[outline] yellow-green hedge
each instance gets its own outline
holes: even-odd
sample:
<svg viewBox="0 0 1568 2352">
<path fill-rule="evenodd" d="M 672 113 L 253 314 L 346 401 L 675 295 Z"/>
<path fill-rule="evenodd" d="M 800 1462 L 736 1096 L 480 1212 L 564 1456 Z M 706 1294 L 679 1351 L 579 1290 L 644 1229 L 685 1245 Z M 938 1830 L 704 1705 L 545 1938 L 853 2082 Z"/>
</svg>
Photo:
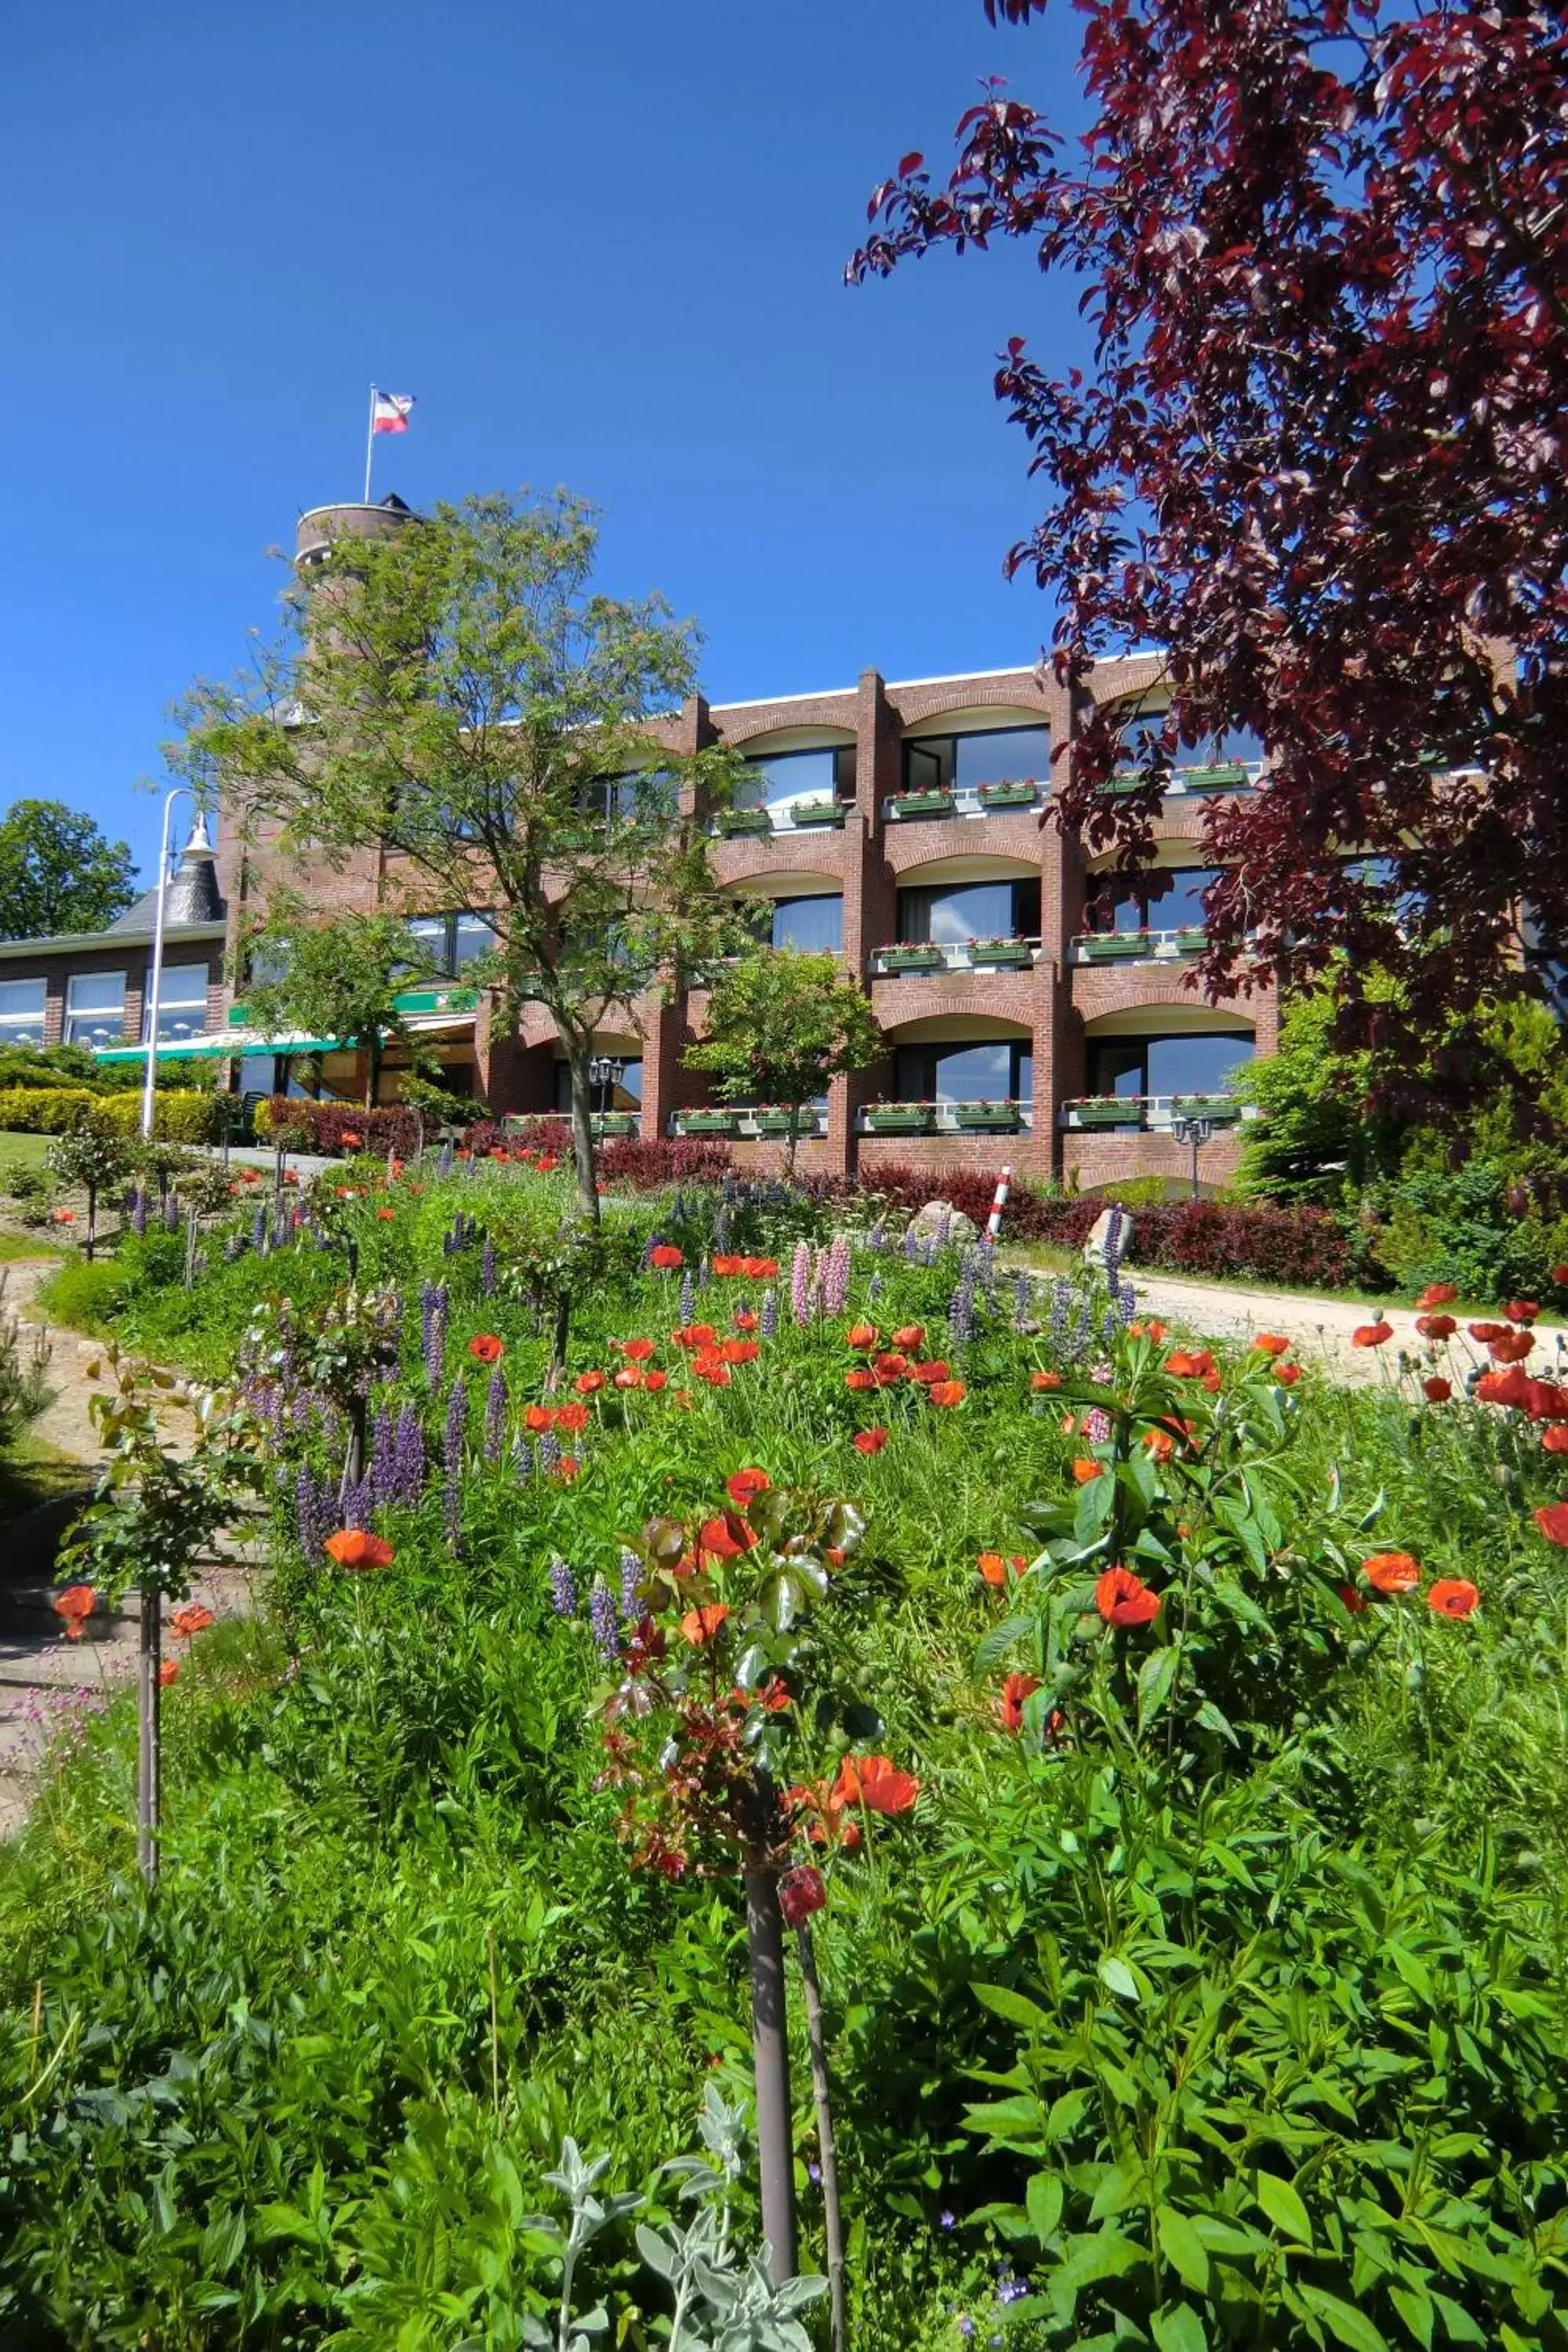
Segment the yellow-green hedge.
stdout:
<svg viewBox="0 0 1568 2352">
<path fill-rule="evenodd" d="M 61 1087 L 16 1087 L 0 1089 L 0 1131 L 56 1134 L 69 1130 L 90 1116 L 99 1118 L 113 1132 L 133 1137 L 141 1130 L 141 1093 L 129 1089 L 110 1095 L 97 1095 L 86 1089 Z M 215 1097 L 188 1091 L 160 1090 L 155 1097 L 155 1132 L 162 1139 L 196 1145 L 211 1139 L 215 1131 Z"/>
</svg>

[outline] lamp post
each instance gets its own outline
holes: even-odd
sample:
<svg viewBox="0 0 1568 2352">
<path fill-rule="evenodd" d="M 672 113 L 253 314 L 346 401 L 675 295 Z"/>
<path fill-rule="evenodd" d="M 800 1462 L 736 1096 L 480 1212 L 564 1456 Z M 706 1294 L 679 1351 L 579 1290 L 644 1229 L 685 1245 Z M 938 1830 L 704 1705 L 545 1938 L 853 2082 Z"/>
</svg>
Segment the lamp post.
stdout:
<svg viewBox="0 0 1568 2352">
<path fill-rule="evenodd" d="M 603 1090 L 604 1098 L 599 1105 L 600 1116 L 609 1109 L 614 1088 L 618 1086 L 625 1071 L 625 1060 L 610 1056 L 595 1055 L 589 1061 L 590 1086 L 596 1091 Z"/>
<path fill-rule="evenodd" d="M 1202 1147 L 1209 1141 L 1214 1132 L 1215 1123 L 1210 1117 L 1174 1115 L 1171 1121 L 1171 1131 L 1178 1145 L 1190 1145 L 1192 1150 L 1192 1198 L 1199 1197 L 1199 1156 Z"/>
<path fill-rule="evenodd" d="M 142 1141 L 151 1141 L 154 1128 L 157 1035 L 163 969 L 163 932 L 168 881 L 171 824 L 174 803 L 181 796 L 195 797 L 190 787 L 173 787 L 165 796 L 162 828 L 153 957 L 146 1010 L 147 1035 L 141 1124 Z M 203 821 L 198 810 L 198 823 Z"/>
</svg>

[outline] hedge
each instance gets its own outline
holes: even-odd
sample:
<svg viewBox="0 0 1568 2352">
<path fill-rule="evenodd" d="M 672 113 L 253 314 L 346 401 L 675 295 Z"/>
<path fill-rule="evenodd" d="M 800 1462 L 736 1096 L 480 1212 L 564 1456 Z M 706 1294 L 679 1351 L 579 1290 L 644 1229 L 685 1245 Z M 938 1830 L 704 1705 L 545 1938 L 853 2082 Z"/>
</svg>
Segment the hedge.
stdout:
<svg viewBox="0 0 1568 2352">
<path fill-rule="evenodd" d="M 92 1118 L 114 1134 L 132 1137 L 140 1133 L 142 1105 L 140 1094 L 126 1092 L 105 1096 L 83 1088 L 26 1087 L 0 1089 L 0 1132 L 61 1134 Z M 206 1094 L 164 1090 L 155 1093 L 155 1133 L 160 1139 L 184 1144 L 199 1144 L 212 1139 L 215 1133 L 215 1097 Z"/>
<path fill-rule="evenodd" d="M 419 1149 L 420 1127 L 414 1111 L 400 1106 L 363 1108 L 342 1102 L 319 1102 L 310 1098 L 275 1096 L 257 1105 L 254 1130 L 260 1140 L 275 1135 L 279 1126 L 299 1130 L 307 1139 L 289 1147 L 321 1154 L 363 1150 L 408 1158 Z"/>
</svg>

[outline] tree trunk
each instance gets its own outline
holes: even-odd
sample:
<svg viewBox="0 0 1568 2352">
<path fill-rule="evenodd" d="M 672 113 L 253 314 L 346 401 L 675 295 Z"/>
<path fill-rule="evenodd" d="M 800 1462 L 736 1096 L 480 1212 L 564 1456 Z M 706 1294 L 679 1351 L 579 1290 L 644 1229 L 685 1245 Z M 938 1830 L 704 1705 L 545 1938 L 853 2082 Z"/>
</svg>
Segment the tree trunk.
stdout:
<svg viewBox="0 0 1568 2352">
<path fill-rule="evenodd" d="M 579 1213 L 584 1220 L 595 1225 L 601 1221 L 596 1176 L 596 1161 L 592 1120 L 592 1094 L 589 1072 L 589 1041 L 570 1035 L 567 1040 L 572 1097 L 571 1110 L 574 1157 L 576 1174 Z"/>
<path fill-rule="evenodd" d="M 368 1420 L 368 1400 L 363 1395 L 356 1395 L 350 1400 L 347 1412 L 348 1435 L 344 1465 L 339 1496 L 340 1512 L 353 1488 L 357 1487 L 363 1476 Z"/>
<path fill-rule="evenodd" d="M 382 1055 L 380 1032 L 371 1031 L 365 1039 L 366 1063 L 366 1076 L 363 1107 L 368 1109 L 375 1108 Z"/>
<path fill-rule="evenodd" d="M 141 1608 L 137 1683 L 138 1727 L 138 1864 L 149 1890 L 156 1886 L 159 1863 L 158 1847 L 161 1762 L 160 1743 L 161 1684 L 159 1679 L 161 1636 L 162 1596 L 158 1586 L 143 1581 L 140 1592 Z"/>
<path fill-rule="evenodd" d="M 847 2324 L 844 2242 L 820 1992 L 809 1920 L 803 1920 L 796 1931 L 797 1953 L 804 1987 L 807 2035 L 819 2146 L 833 2352 L 847 2352 Z"/>
<path fill-rule="evenodd" d="M 756 2125 L 759 2153 L 763 2231 L 768 2247 L 770 2274 L 775 2282 L 795 2275 L 797 2268 L 793 2147 L 793 2115 L 790 2087 L 783 1932 L 775 1874 L 763 1845 L 754 1843 L 748 1852 L 744 1871 L 752 2014 Z"/>
<path fill-rule="evenodd" d="M 89 1182 L 87 1189 L 88 1200 L 85 1255 L 89 1263 L 94 1260 L 96 1243 L 96 1218 L 97 1192 L 96 1186 Z"/>
</svg>

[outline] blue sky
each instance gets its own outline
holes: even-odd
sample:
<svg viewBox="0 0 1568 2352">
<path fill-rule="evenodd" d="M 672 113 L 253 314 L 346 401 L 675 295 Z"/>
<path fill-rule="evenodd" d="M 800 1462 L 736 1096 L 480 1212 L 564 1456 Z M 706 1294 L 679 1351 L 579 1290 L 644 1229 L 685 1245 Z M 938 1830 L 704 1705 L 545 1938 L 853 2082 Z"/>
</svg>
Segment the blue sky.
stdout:
<svg viewBox="0 0 1568 2352">
<path fill-rule="evenodd" d="M 367 383 L 418 395 L 410 435 L 379 442 L 375 489 L 421 501 L 562 481 L 605 508 L 602 579 L 626 593 L 659 587 L 705 630 L 704 688 L 714 701 L 844 684 L 869 664 L 896 678 L 1034 659 L 1049 625 L 1039 593 L 1002 580 L 1003 553 L 1034 512 L 1024 445 L 991 396 L 994 353 L 1015 331 L 1056 361 L 1082 352 L 1072 288 L 1043 287 L 1026 254 L 936 258 L 856 293 L 840 283 L 871 186 L 910 145 L 946 165 L 952 125 L 986 72 L 1055 110 L 1071 106 L 1074 22 L 1065 4 L 1037 30 L 992 32 L 978 0 L 578 0 L 571 9 L 531 1 L 281 0 L 261 11 L 174 0 L 135 13 L 89 1 L 12 15 L 0 100 L 0 191 L 9 228 L 0 282 L 7 334 L 5 613 L 0 617 L 0 803 L 35 793 L 88 809 L 149 862 L 158 809 L 136 781 L 157 776 L 169 706 L 192 677 L 234 667 L 250 627 L 269 625 L 280 577 L 267 550 L 290 542 L 300 509 L 361 491 Z"/>
</svg>

